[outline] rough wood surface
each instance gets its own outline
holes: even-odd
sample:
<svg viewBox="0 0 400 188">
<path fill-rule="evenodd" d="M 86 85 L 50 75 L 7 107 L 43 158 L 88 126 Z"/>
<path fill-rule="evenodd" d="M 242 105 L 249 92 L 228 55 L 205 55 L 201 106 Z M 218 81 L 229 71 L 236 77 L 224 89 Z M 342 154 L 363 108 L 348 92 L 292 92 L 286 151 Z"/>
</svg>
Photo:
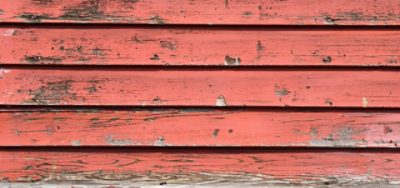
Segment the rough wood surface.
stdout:
<svg viewBox="0 0 400 188">
<path fill-rule="evenodd" d="M 75 182 L 77 183 L 64 182 L 61 185 L 60 182 L 53 182 L 21 183 L 0 183 L 0 187 L 17 188 L 24 188 L 28 187 L 39 188 L 55 188 L 53 187 L 62 188 L 123 188 L 132 188 L 132 183 L 128 182 L 123 182 L 120 181 L 116 182 L 99 183 L 95 183 Z M 190 183 L 184 185 L 180 184 L 165 184 L 165 181 L 158 184 L 154 182 L 149 182 L 144 180 L 143 182 L 138 181 L 133 184 L 135 184 L 134 188 L 152 188 L 161 187 L 160 185 L 165 188 L 181 188 L 204 187 L 213 187 L 213 183 L 198 185 L 188 184 Z M 351 185 L 345 186 L 344 184 L 340 187 L 365 188 L 377 188 L 375 187 L 384 188 L 397 188 L 399 185 L 393 185 L 386 182 L 377 182 L 379 183 L 374 183 Z M 218 188 L 225 188 L 249 186 L 259 188 L 267 186 L 265 185 L 259 185 L 251 184 L 251 182 L 230 183 L 226 182 L 227 183 L 218 183 Z M 294 185 L 274 184 L 273 183 L 266 185 L 276 188 L 310 188 L 310 185 Z M 311 187 L 326 187 L 328 186 L 313 186 Z"/>
<path fill-rule="evenodd" d="M 129 105 L 150 106 L 281 106 L 332 107 L 400 107 L 400 87 L 398 83 L 400 76 L 399 71 L 343 70 L 321 70 L 299 69 L 295 70 L 277 69 L 227 69 L 181 69 L 115 68 L 111 69 L 69 68 L 57 69 L 41 67 L 41 69 L 15 68 L 4 68 L 0 70 L 0 104 L 5 105 L 119 105 L 124 106 Z"/>
<path fill-rule="evenodd" d="M 147 24 L 236 24 L 250 25 L 399 25 L 400 5 L 399 0 L 332 0 L 328 1 L 312 0 L 305 0 L 301 1 L 293 0 L 222 0 L 218 1 L 210 0 L 17 0 L 1 0 L 0 5 L 1 13 L 0 22 L 21 22 L 36 23 L 40 22 L 53 23 L 114 23 Z"/>
<path fill-rule="evenodd" d="M 75 27 L 71 28 L 55 27 L 30 27 L 26 28 L 10 27 L 0 28 L 0 64 L 31 64 L 94 65 L 226 65 L 238 65 L 317 66 L 399 66 L 400 48 L 400 32 L 396 30 L 371 30 L 349 29 L 283 29 L 229 28 L 222 27 L 218 28 L 201 27 L 187 28 L 167 28 L 157 27 L 153 28 L 101 27 Z"/>
<path fill-rule="evenodd" d="M 70 181 L 81 182 L 85 181 L 94 182 L 127 181 L 131 182 L 144 181 L 160 184 L 197 184 L 204 183 L 215 184 L 247 182 L 253 184 L 284 184 L 299 185 L 303 184 L 314 185 L 335 185 L 348 184 L 353 185 L 382 182 L 394 184 L 398 184 L 400 179 L 400 153 L 384 151 L 376 152 L 359 150 L 351 151 L 312 151 L 292 150 L 291 152 L 275 150 L 251 150 L 247 149 L 233 150 L 220 149 L 216 150 L 170 149 L 166 150 L 144 149 L 135 149 L 119 150 L 114 148 L 113 150 L 89 149 L 83 150 L 69 150 L 65 149 L 57 151 L 34 149 L 26 151 L 20 150 L 0 150 L 0 176 L 3 182 L 64 181 Z"/>
<path fill-rule="evenodd" d="M 65 111 L 6 111 L 0 112 L 0 146 L 242 146 L 263 146 L 290 147 L 294 146 L 317 147 L 397 147 L 400 142 L 400 116 L 398 112 L 311 111 L 277 110 L 223 110 L 201 109 L 154 109 L 152 110 L 129 110 L 117 111 L 111 110 L 89 111 L 85 110 Z"/>
</svg>

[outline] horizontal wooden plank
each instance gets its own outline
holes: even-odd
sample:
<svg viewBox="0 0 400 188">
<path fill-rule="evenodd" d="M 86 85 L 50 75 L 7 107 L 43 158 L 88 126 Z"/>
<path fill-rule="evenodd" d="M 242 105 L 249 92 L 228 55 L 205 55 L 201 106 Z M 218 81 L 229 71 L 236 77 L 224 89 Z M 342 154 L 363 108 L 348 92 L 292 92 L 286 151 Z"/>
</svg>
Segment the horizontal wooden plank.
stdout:
<svg viewBox="0 0 400 188">
<path fill-rule="evenodd" d="M 286 29 L 237 29 L 221 28 L 217 29 L 195 27 L 191 29 L 175 28 L 122 28 L 96 27 L 91 28 L 85 27 L 66 28 L 58 27 L 30 28 L 6 27 L 0 29 L 0 64 L 26 64 L 105 65 L 255 65 L 259 66 L 268 65 L 284 66 L 288 65 L 311 66 L 399 66 L 400 48 L 400 31 L 394 30 L 320 30 L 300 29 L 296 30 Z"/>
<path fill-rule="evenodd" d="M 1 22 L 20 22 L 73 23 L 118 23 L 141 24 L 222 24 L 265 25 L 399 25 L 400 5 L 398 0 L 333 0 L 329 1 L 309 0 L 300 1 L 290 0 L 283 1 L 277 0 L 226 0 L 216 2 L 212 0 L 110 0 L 59 0 L 55 1 L 43 0 L 2 0 L 0 4 L 1 13 L 0 18 Z"/>
<path fill-rule="evenodd" d="M 281 147 L 285 146 L 322 147 L 397 147 L 400 140 L 398 136 L 400 132 L 400 116 L 398 112 L 392 112 L 310 111 L 277 110 L 273 111 L 267 110 L 222 110 L 200 109 L 171 109 L 155 110 L 123 110 L 119 111 L 111 110 L 89 111 L 85 110 L 73 111 L 8 111 L 0 112 L 0 146 L 268 146 Z"/>
<path fill-rule="evenodd" d="M 122 151 L 115 148 L 111 150 L 92 150 L 88 149 L 72 151 L 41 151 L 37 149 L 26 151 L 17 150 L 0 151 L 0 177 L 2 181 L 17 182 L 47 181 L 96 182 L 131 182 L 144 181 L 156 184 L 197 184 L 247 183 L 255 185 L 279 184 L 310 185 L 337 185 L 348 184 L 352 185 L 385 182 L 393 184 L 399 184 L 400 176 L 400 152 L 395 152 L 337 151 L 333 152 L 319 151 L 310 152 L 304 151 L 290 152 L 262 150 L 245 152 L 249 150 L 198 150 L 183 149 L 177 150 L 151 150 L 131 149 Z"/>
<path fill-rule="evenodd" d="M 109 69 L 69 68 L 47 69 L 42 67 L 41 69 L 15 68 L 3 68 L 0 72 L 0 104 L 5 105 L 114 105 L 129 106 L 133 105 L 146 106 L 278 106 L 333 107 L 400 107 L 400 84 L 399 86 L 400 75 L 399 71 L 347 70 L 320 70 L 300 69 L 296 70 L 278 69 L 261 70 L 257 69 L 158 69 L 139 69 L 119 68 Z"/>
</svg>

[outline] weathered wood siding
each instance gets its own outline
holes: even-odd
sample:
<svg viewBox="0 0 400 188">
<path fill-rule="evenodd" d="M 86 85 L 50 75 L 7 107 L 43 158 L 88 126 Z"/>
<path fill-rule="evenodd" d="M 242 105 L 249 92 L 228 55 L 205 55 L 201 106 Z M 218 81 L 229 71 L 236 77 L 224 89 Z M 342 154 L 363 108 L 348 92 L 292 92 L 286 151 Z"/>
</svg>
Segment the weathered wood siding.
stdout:
<svg viewBox="0 0 400 188">
<path fill-rule="evenodd" d="M 195 27 L 146 27 L 142 26 L 138 27 L 115 26 L 113 27 L 93 25 L 92 26 L 48 27 L 0 27 L 0 49 L 3 53 L 0 57 L 0 62 L 6 64 L 93 65 L 190 65 L 196 66 L 205 65 L 229 65 L 233 66 L 240 65 L 262 66 L 266 65 L 285 66 L 400 66 L 400 31 L 396 29 L 367 29 L 345 28 L 305 28 L 261 27 Z"/>
<path fill-rule="evenodd" d="M 400 7 L 400 2 L 396 0 L 332 0 L 328 1 L 314 0 L 302 0 L 300 4 L 298 0 L 222 0 L 218 1 L 210 0 L 89 0 L 2 0 L 0 6 L 1 12 L 0 21 L 4 22 L 57 23 L 111 23 L 148 24 L 199 24 L 216 25 L 220 24 L 227 25 L 399 25 Z"/>
<path fill-rule="evenodd" d="M 14 186 L 81 185 L 170 185 L 191 184 L 214 185 L 299 185 L 398 186 L 400 182 L 400 155 L 398 151 L 400 136 L 400 0 L 284 0 L 2 0 L 0 6 L 0 186 Z"/>
<path fill-rule="evenodd" d="M 226 109 L 210 109 L 182 108 L 180 109 L 159 109 L 155 110 L 125 109 L 117 110 L 107 109 L 63 110 L 39 111 L 34 109 L 0 112 L 0 118 L 3 122 L 0 135 L 2 139 L 1 146 L 244 146 L 280 146 L 294 147 L 298 146 L 311 147 L 395 147 L 400 143 L 400 129 L 398 125 L 400 121 L 399 111 L 369 111 L 361 112 L 353 110 L 322 110 L 314 111 L 294 110 Z"/>
<path fill-rule="evenodd" d="M 311 152 L 302 150 L 284 151 L 265 149 L 256 149 L 250 152 L 236 149 L 227 150 L 222 148 L 218 149 L 164 149 L 155 148 L 151 149 L 125 149 L 106 151 L 99 149 L 72 150 L 68 149 L 61 150 L 55 149 L 42 151 L 37 149 L 24 151 L 6 149 L 0 152 L 3 172 L 0 174 L 9 181 L 63 181 L 67 180 L 78 181 L 128 181 L 132 182 L 141 181 L 151 181 L 158 184 L 169 183 L 175 184 L 196 183 L 208 183 L 212 184 L 221 183 L 247 183 L 264 185 L 273 182 L 277 184 L 321 184 L 325 185 L 346 184 L 354 185 L 369 182 L 382 182 L 395 183 L 400 177 L 399 161 L 400 153 L 392 152 L 338 151 L 315 150 Z"/>
</svg>

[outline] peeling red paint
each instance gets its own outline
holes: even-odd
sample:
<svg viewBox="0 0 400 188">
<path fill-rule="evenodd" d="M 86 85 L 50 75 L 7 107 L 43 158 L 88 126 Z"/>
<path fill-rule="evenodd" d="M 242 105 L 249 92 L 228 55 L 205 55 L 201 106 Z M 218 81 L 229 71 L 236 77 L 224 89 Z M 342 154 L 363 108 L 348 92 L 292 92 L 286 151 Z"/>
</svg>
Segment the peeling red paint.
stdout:
<svg viewBox="0 0 400 188">
<path fill-rule="evenodd" d="M 393 30 L 348 29 L 343 31 L 338 30 L 292 29 L 238 29 L 221 28 L 217 30 L 212 28 L 112 28 L 104 27 L 84 28 L 75 26 L 71 28 L 50 27 L 44 28 L 0 28 L 0 55 L 0 63 L 5 64 L 16 64 L 39 65 L 43 64 L 58 65 L 169 65 L 251 66 L 388 66 L 399 67 L 400 47 L 400 32 Z"/>
<path fill-rule="evenodd" d="M 361 70 L 301 70 L 296 69 L 288 70 L 276 69 L 262 70 L 254 69 L 232 70 L 210 69 L 202 68 L 198 70 L 194 69 L 166 69 L 162 70 L 150 68 L 140 68 L 88 69 L 66 68 L 46 69 L 23 69 L 13 68 L 4 70 L 9 72 L 0 81 L 0 87 L 4 88 L 0 93 L 0 104 L 7 105 L 92 105 L 149 106 L 245 106 L 278 107 L 292 106 L 303 107 L 386 107 L 395 108 L 400 106 L 400 97 L 395 93 L 400 93 L 400 86 L 398 82 L 400 75 L 397 71 L 383 70 L 379 71 Z"/>
<path fill-rule="evenodd" d="M 0 146 L 190 146 L 244 146 L 305 147 L 347 147 L 351 148 L 366 147 L 376 147 L 389 148 L 398 147 L 400 130 L 400 119 L 399 112 L 368 112 L 346 111 L 326 112 L 310 111 L 298 112 L 291 110 L 278 111 L 246 110 L 181 109 L 155 110 L 115 110 L 89 111 L 82 110 L 78 111 L 28 112 L 0 112 L 0 119 L 2 130 L 0 134 Z"/>
<path fill-rule="evenodd" d="M 240 186 L 244 185 L 321 185 L 372 186 L 399 185 L 400 179 L 398 145 L 400 141 L 400 87 L 399 83 L 400 31 L 400 2 L 396 0 L 219 0 L 1 0 L 0 8 L 0 187 L 13 187 L 16 181 L 41 187 L 48 182 L 72 187 L 76 183 L 113 187 L 117 182 L 129 185 L 159 185 L 204 184 Z"/>
</svg>

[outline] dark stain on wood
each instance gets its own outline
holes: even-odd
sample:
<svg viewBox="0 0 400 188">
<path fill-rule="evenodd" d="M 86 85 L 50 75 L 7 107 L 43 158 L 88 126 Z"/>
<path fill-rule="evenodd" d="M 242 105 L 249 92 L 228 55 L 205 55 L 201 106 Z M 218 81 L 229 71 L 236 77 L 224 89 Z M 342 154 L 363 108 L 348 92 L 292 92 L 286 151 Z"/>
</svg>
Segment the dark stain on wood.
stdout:
<svg viewBox="0 0 400 188">
<path fill-rule="evenodd" d="M 33 97 L 29 100 L 25 102 L 28 103 L 32 103 L 41 105 L 54 104 L 59 104 L 66 101 L 71 100 L 75 100 L 77 99 L 77 95 L 75 93 L 71 93 L 70 89 L 74 81 L 70 80 L 63 80 L 65 81 L 53 82 L 48 82 L 43 86 L 38 89 L 34 90 L 29 90 L 29 95 Z"/>
<path fill-rule="evenodd" d="M 87 21 L 110 20 L 114 20 L 124 19 L 121 17 L 107 14 L 104 10 L 105 10 L 107 5 L 106 1 L 98 0 L 84 0 L 77 5 L 71 6 L 63 6 L 63 14 L 59 16 L 55 17 L 51 16 L 48 14 L 23 13 L 20 15 L 18 17 L 32 23 L 38 23 L 44 20 L 58 20 L 81 21 Z M 33 0 L 34 5 L 39 6 L 50 6 L 56 3 L 55 1 L 51 0 Z M 123 7 L 131 8 L 132 4 L 137 2 L 139 0 L 122 0 L 121 2 Z M 158 23 L 162 22 L 160 18 L 157 22 Z"/>
<path fill-rule="evenodd" d="M 101 10 L 102 6 L 100 3 L 102 1 L 96 0 L 85 0 L 87 1 L 83 1 L 78 5 L 70 7 L 65 7 L 64 10 L 64 14 L 59 17 L 58 19 L 72 20 L 82 21 L 99 20 L 104 19 L 108 19 L 109 16 L 105 15 L 104 11 Z"/>
<path fill-rule="evenodd" d="M 55 0 L 30 0 L 36 5 L 42 6 L 45 5 L 49 5 L 55 2 L 53 1 Z"/>
<path fill-rule="evenodd" d="M 322 62 L 326 64 L 331 63 L 332 59 L 330 56 L 325 56 L 327 57 L 324 57 L 322 61 L 324 61 Z"/>
<path fill-rule="evenodd" d="M 33 55 L 34 56 L 26 55 L 25 54 L 24 60 L 31 64 L 46 63 L 61 63 L 63 60 L 63 58 L 54 56 L 48 56 L 48 57 Z"/>
<path fill-rule="evenodd" d="M 291 93 L 287 88 L 283 86 L 275 85 L 275 95 L 278 96 L 285 96 Z"/>
<path fill-rule="evenodd" d="M 219 129 L 215 129 L 213 132 L 213 136 L 214 138 L 218 137 L 220 130 Z"/>
<path fill-rule="evenodd" d="M 165 24 L 165 20 L 159 16 L 157 14 L 156 16 L 152 16 L 150 19 L 150 23 L 153 24 L 158 24 L 162 25 Z"/>
<path fill-rule="evenodd" d="M 225 65 L 240 65 L 241 61 L 240 57 L 233 57 L 226 55 L 225 58 Z"/>
<path fill-rule="evenodd" d="M 329 105 L 330 106 L 334 105 L 333 104 L 333 103 L 332 99 L 328 98 L 325 99 L 325 104 Z"/>
<path fill-rule="evenodd" d="M 150 59 L 151 60 L 156 61 L 160 60 L 160 58 L 157 54 L 153 54 L 152 58 L 151 56 Z"/>
<path fill-rule="evenodd" d="M 171 50 L 175 50 L 176 48 L 176 46 L 173 42 L 169 41 L 160 41 L 160 46 L 163 48 Z"/>
<path fill-rule="evenodd" d="M 39 23 L 43 21 L 41 20 L 49 20 L 54 19 L 49 16 L 50 15 L 44 14 L 40 14 L 28 13 L 24 13 L 18 16 L 21 19 L 23 19 L 27 21 L 27 22 L 34 23 Z"/>
</svg>

